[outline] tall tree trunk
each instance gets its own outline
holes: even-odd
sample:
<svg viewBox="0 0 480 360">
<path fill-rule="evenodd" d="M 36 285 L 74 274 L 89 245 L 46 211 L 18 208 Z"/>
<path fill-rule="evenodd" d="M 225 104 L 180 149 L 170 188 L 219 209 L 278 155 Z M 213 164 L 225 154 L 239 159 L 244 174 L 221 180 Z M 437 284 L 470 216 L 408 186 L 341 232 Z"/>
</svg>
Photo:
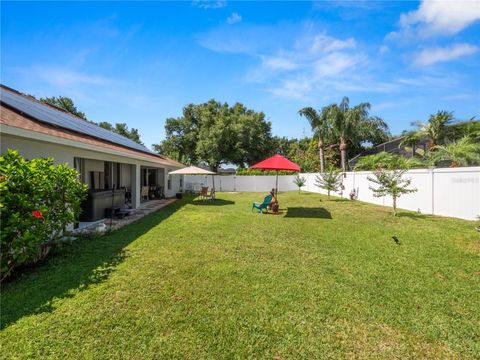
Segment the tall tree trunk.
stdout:
<svg viewBox="0 0 480 360">
<path fill-rule="evenodd" d="M 396 212 L 396 200 L 397 200 L 396 196 L 393 196 L 393 214 L 395 217 L 397 213 Z"/>
<path fill-rule="evenodd" d="M 412 144 L 412 157 L 415 157 L 416 153 L 416 144 Z"/>
<path fill-rule="evenodd" d="M 323 173 L 324 173 L 325 162 L 324 151 L 324 142 L 323 137 L 319 137 L 319 143 L 318 143 L 320 159 L 320 172 Z"/>
<path fill-rule="evenodd" d="M 346 160 L 347 148 L 347 144 L 345 139 L 342 135 L 340 138 L 340 145 L 341 159 L 341 163 L 342 171 L 345 172 L 346 172 Z"/>
</svg>

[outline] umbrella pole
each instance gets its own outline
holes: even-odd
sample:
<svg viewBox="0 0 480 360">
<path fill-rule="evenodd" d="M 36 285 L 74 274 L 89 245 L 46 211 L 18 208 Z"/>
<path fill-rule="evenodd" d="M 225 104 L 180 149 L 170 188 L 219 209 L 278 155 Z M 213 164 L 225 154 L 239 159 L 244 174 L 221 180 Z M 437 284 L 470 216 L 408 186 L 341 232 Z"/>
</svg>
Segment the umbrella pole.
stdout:
<svg viewBox="0 0 480 360">
<path fill-rule="evenodd" d="M 278 170 L 276 170 L 276 181 L 275 194 L 275 198 L 277 198 L 278 190 Z M 277 200 L 278 202 L 278 199 Z"/>
<path fill-rule="evenodd" d="M 214 176 L 212 173 L 212 181 L 213 195 L 212 199 L 215 200 L 215 185 L 214 180 Z"/>
</svg>

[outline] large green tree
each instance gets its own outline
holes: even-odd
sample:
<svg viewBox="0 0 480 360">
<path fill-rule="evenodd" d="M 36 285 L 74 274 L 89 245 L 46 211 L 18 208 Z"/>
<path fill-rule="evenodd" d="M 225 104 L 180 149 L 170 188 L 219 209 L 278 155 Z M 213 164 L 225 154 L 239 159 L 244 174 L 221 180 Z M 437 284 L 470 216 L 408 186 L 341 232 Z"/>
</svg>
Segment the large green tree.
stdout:
<svg viewBox="0 0 480 360">
<path fill-rule="evenodd" d="M 171 158 L 186 164 L 198 163 L 198 157 L 196 151 L 201 118 L 199 105 L 189 104 L 184 107 L 182 116 L 177 118 L 167 118 L 165 124 L 166 139 L 160 143 L 153 145 L 153 149 L 158 152 Z"/>
<path fill-rule="evenodd" d="M 189 104 L 184 107 L 182 116 L 177 118 L 168 118 L 165 125 L 166 139 L 159 144 L 153 146 L 154 150 L 185 163 L 195 163 L 202 162 L 209 166 L 213 171 L 217 171 L 221 164 L 231 163 L 243 167 L 248 166 L 264 158 L 266 153 L 272 150 L 271 123 L 265 120 L 265 115 L 261 112 L 256 112 L 246 108 L 243 104 L 237 103 L 231 107 L 226 103 L 221 103 L 212 99 L 206 103 L 198 104 Z"/>
<path fill-rule="evenodd" d="M 140 135 L 138 129 L 134 128 L 129 129 L 126 123 L 117 123 L 114 125 L 110 124 L 112 123 L 105 122 L 101 122 L 97 124 L 97 125 L 108 130 L 116 133 L 132 140 L 138 143 L 139 144 L 143 145 L 143 143 L 140 138 Z"/>
<path fill-rule="evenodd" d="M 72 99 L 68 97 L 63 96 L 59 96 L 57 97 L 53 96 L 53 97 L 40 98 L 39 100 L 50 105 L 55 106 L 64 110 L 85 120 L 87 120 L 85 113 L 84 113 L 77 109 Z"/>
<path fill-rule="evenodd" d="M 244 105 L 237 103 L 232 109 L 233 117 L 238 120 L 236 121 L 237 139 L 237 144 L 238 152 L 235 152 L 238 157 L 234 163 L 238 164 L 241 167 L 251 165 L 264 159 L 266 154 L 272 151 L 272 145 L 273 143 L 271 131 L 271 123 L 265 120 L 265 116 L 263 112 L 258 113 L 245 107 Z"/>
<path fill-rule="evenodd" d="M 232 114 L 231 110 L 227 103 L 221 103 L 211 99 L 209 102 L 199 105 L 199 125 L 195 151 L 198 158 L 209 166 L 213 171 L 217 171 L 219 167 L 222 163 L 233 163 L 239 165 L 240 153 L 241 149 L 235 146 L 239 143 L 239 131 L 236 120 L 237 120 Z"/>
</svg>

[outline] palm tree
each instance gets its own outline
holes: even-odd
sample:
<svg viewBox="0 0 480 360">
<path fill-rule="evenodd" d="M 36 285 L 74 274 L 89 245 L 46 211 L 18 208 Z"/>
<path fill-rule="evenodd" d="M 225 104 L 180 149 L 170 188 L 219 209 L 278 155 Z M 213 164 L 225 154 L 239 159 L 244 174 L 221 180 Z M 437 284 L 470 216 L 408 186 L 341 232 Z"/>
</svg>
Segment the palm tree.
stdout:
<svg viewBox="0 0 480 360">
<path fill-rule="evenodd" d="M 435 114 L 430 115 L 429 119 L 427 123 L 416 123 L 419 127 L 420 133 L 429 139 L 429 149 L 432 149 L 437 146 L 444 142 L 447 135 L 447 127 L 453 120 L 453 112 L 439 111 Z"/>
<path fill-rule="evenodd" d="M 320 160 L 320 172 L 323 173 L 325 165 L 324 144 L 325 137 L 328 133 L 330 128 L 328 116 L 330 112 L 330 107 L 323 107 L 319 112 L 311 107 L 306 107 L 299 110 L 299 115 L 304 116 L 309 122 L 311 127 L 315 134 L 318 138 L 318 144 Z"/>
<path fill-rule="evenodd" d="M 439 145 L 435 146 L 435 155 L 434 157 L 436 161 L 449 160 L 452 162 L 452 167 L 461 166 L 465 166 L 476 165 L 480 164 L 480 143 L 476 142 L 469 137 L 465 136 L 455 143 L 451 143 L 443 146 Z"/>
<path fill-rule="evenodd" d="M 361 103 L 352 108 L 349 105 L 349 97 L 344 97 L 339 105 L 334 104 L 329 107 L 329 120 L 330 118 L 333 133 L 338 137 L 340 142 L 341 162 L 342 171 L 345 172 L 347 164 L 347 151 L 349 142 L 353 144 L 365 141 L 368 139 L 379 139 L 384 137 L 388 127 L 384 120 L 378 117 L 369 117 L 370 103 Z"/>
<path fill-rule="evenodd" d="M 420 142 L 420 135 L 418 132 L 412 131 L 406 134 L 403 138 L 399 144 L 399 147 L 411 147 L 412 151 L 412 157 L 415 157 L 416 153 L 416 148 L 417 146 Z"/>
</svg>

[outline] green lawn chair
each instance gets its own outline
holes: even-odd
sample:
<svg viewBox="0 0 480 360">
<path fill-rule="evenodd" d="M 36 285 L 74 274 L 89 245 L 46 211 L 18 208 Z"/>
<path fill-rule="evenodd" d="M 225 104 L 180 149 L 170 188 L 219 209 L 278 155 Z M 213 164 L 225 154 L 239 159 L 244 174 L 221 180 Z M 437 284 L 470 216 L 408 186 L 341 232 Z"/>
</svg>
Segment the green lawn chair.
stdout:
<svg viewBox="0 0 480 360">
<path fill-rule="evenodd" d="M 258 209 L 260 212 L 260 214 L 263 214 L 263 209 L 265 209 L 268 213 L 268 208 L 267 208 L 270 203 L 272 199 L 272 195 L 269 195 L 264 198 L 263 203 L 254 202 L 252 205 L 252 213 L 254 208 Z"/>
</svg>

